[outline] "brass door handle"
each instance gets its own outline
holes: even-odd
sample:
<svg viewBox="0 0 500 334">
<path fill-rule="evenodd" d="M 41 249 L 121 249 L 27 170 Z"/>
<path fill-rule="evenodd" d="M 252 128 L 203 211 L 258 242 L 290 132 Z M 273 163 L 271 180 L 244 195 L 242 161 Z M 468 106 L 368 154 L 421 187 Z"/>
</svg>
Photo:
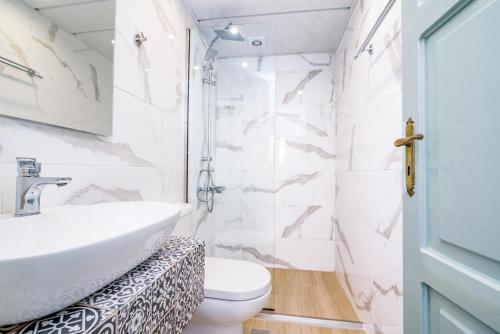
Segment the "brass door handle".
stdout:
<svg viewBox="0 0 500 334">
<path fill-rule="evenodd" d="M 424 135 L 422 134 L 416 134 L 408 137 L 402 138 L 397 139 L 394 143 L 395 146 L 397 147 L 404 146 L 402 145 L 406 146 L 412 143 L 413 141 L 418 140 L 422 140 L 424 139 Z"/>
<path fill-rule="evenodd" d="M 405 133 L 406 137 L 398 139 L 393 143 L 397 147 L 405 146 L 406 156 L 406 165 L 405 172 L 407 193 L 408 193 L 410 197 L 414 195 L 415 191 L 415 155 L 414 144 L 415 140 L 424 140 L 424 134 L 414 134 L 414 122 L 410 116 L 406 123 L 406 129 Z"/>
</svg>

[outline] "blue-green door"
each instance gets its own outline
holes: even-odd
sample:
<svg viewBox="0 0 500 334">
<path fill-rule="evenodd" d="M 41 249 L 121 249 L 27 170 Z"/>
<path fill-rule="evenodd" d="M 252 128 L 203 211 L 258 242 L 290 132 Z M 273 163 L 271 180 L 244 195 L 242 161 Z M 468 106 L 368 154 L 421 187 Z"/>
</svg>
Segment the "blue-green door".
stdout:
<svg viewBox="0 0 500 334">
<path fill-rule="evenodd" d="M 425 139 L 416 143 L 416 177 L 415 194 L 412 198 L 405 193 L 404 206 L 404 308 L 405 334 L 421 333 L 444 334 L 477 333 L 500 333 L 500 0 L 402 0 L 404 88 L 403 92 L 404 119 L 414 118 L 416 132 L 423 132 Z"/>
</svg>

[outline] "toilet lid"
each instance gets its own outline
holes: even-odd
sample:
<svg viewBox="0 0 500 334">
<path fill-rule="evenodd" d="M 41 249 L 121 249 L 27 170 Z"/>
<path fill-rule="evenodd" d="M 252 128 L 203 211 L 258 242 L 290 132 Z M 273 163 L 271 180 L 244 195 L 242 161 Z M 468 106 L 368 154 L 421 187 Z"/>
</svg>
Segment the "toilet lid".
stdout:
<svg viewBox="0 0 500 334">
<path fill-rule="evenodd" d="M 246 261 L 218 258 L 206 257 L 205 262 L 205 297 L 224 300 L 237 301 L 253 299 L 262 296 L 271 289 L 271 276 L 268 270 L 264 267 L 260 265 Z"/>
</svg>

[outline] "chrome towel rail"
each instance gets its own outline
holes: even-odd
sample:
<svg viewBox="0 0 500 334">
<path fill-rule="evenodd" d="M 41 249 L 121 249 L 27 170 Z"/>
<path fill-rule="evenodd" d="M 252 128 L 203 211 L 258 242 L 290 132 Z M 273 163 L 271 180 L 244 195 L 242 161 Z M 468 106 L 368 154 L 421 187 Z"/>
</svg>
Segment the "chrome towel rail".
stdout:
<svg viewBox="0 0 500 334">
<path fill-rule="evenodd" d="M 43 76 L 38 72 L 31 68 L 18 63 L 4 57 L 0 57 L 0 62 L 9 66 L 15 68 L 28 74 L 29 76 L 38 78 L 43 79 Z"/>
<path fill-rule="evenodd" d="M 367 52 L 370 54 L 374 53 L 373 52 L 373 46 L 370 42 L 382 23 L 392 7 L 396 1 L 397 0 L 389 0 L 387 4 L 370 31 L 367 36 L 363 43 L 356 53 L 354 59 L 357 59 L 363 52 Z"/>
</svg>

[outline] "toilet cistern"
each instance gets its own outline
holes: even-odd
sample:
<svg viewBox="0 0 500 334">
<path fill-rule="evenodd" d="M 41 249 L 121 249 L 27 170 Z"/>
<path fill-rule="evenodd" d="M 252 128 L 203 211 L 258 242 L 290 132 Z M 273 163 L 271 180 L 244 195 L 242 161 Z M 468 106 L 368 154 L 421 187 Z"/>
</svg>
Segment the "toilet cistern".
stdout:
<svg viewBox="0 0 500 334">
<path fill-rule="evenodd" d="M 47 185 L 56 185 L 59 187 L 64 186 L 71 182 L 72 179 L 68 177 L 40 177 L 41 168 L 41 164 L 37 162 L 35 158 L 29 158 L 19 157 L 16 158 L 18 175 L 16 181 L 16 201 L 15 216 L 20 216 L 35 215 L 40 213 L 40 199 L 43 188 Z"/>
</svg>

